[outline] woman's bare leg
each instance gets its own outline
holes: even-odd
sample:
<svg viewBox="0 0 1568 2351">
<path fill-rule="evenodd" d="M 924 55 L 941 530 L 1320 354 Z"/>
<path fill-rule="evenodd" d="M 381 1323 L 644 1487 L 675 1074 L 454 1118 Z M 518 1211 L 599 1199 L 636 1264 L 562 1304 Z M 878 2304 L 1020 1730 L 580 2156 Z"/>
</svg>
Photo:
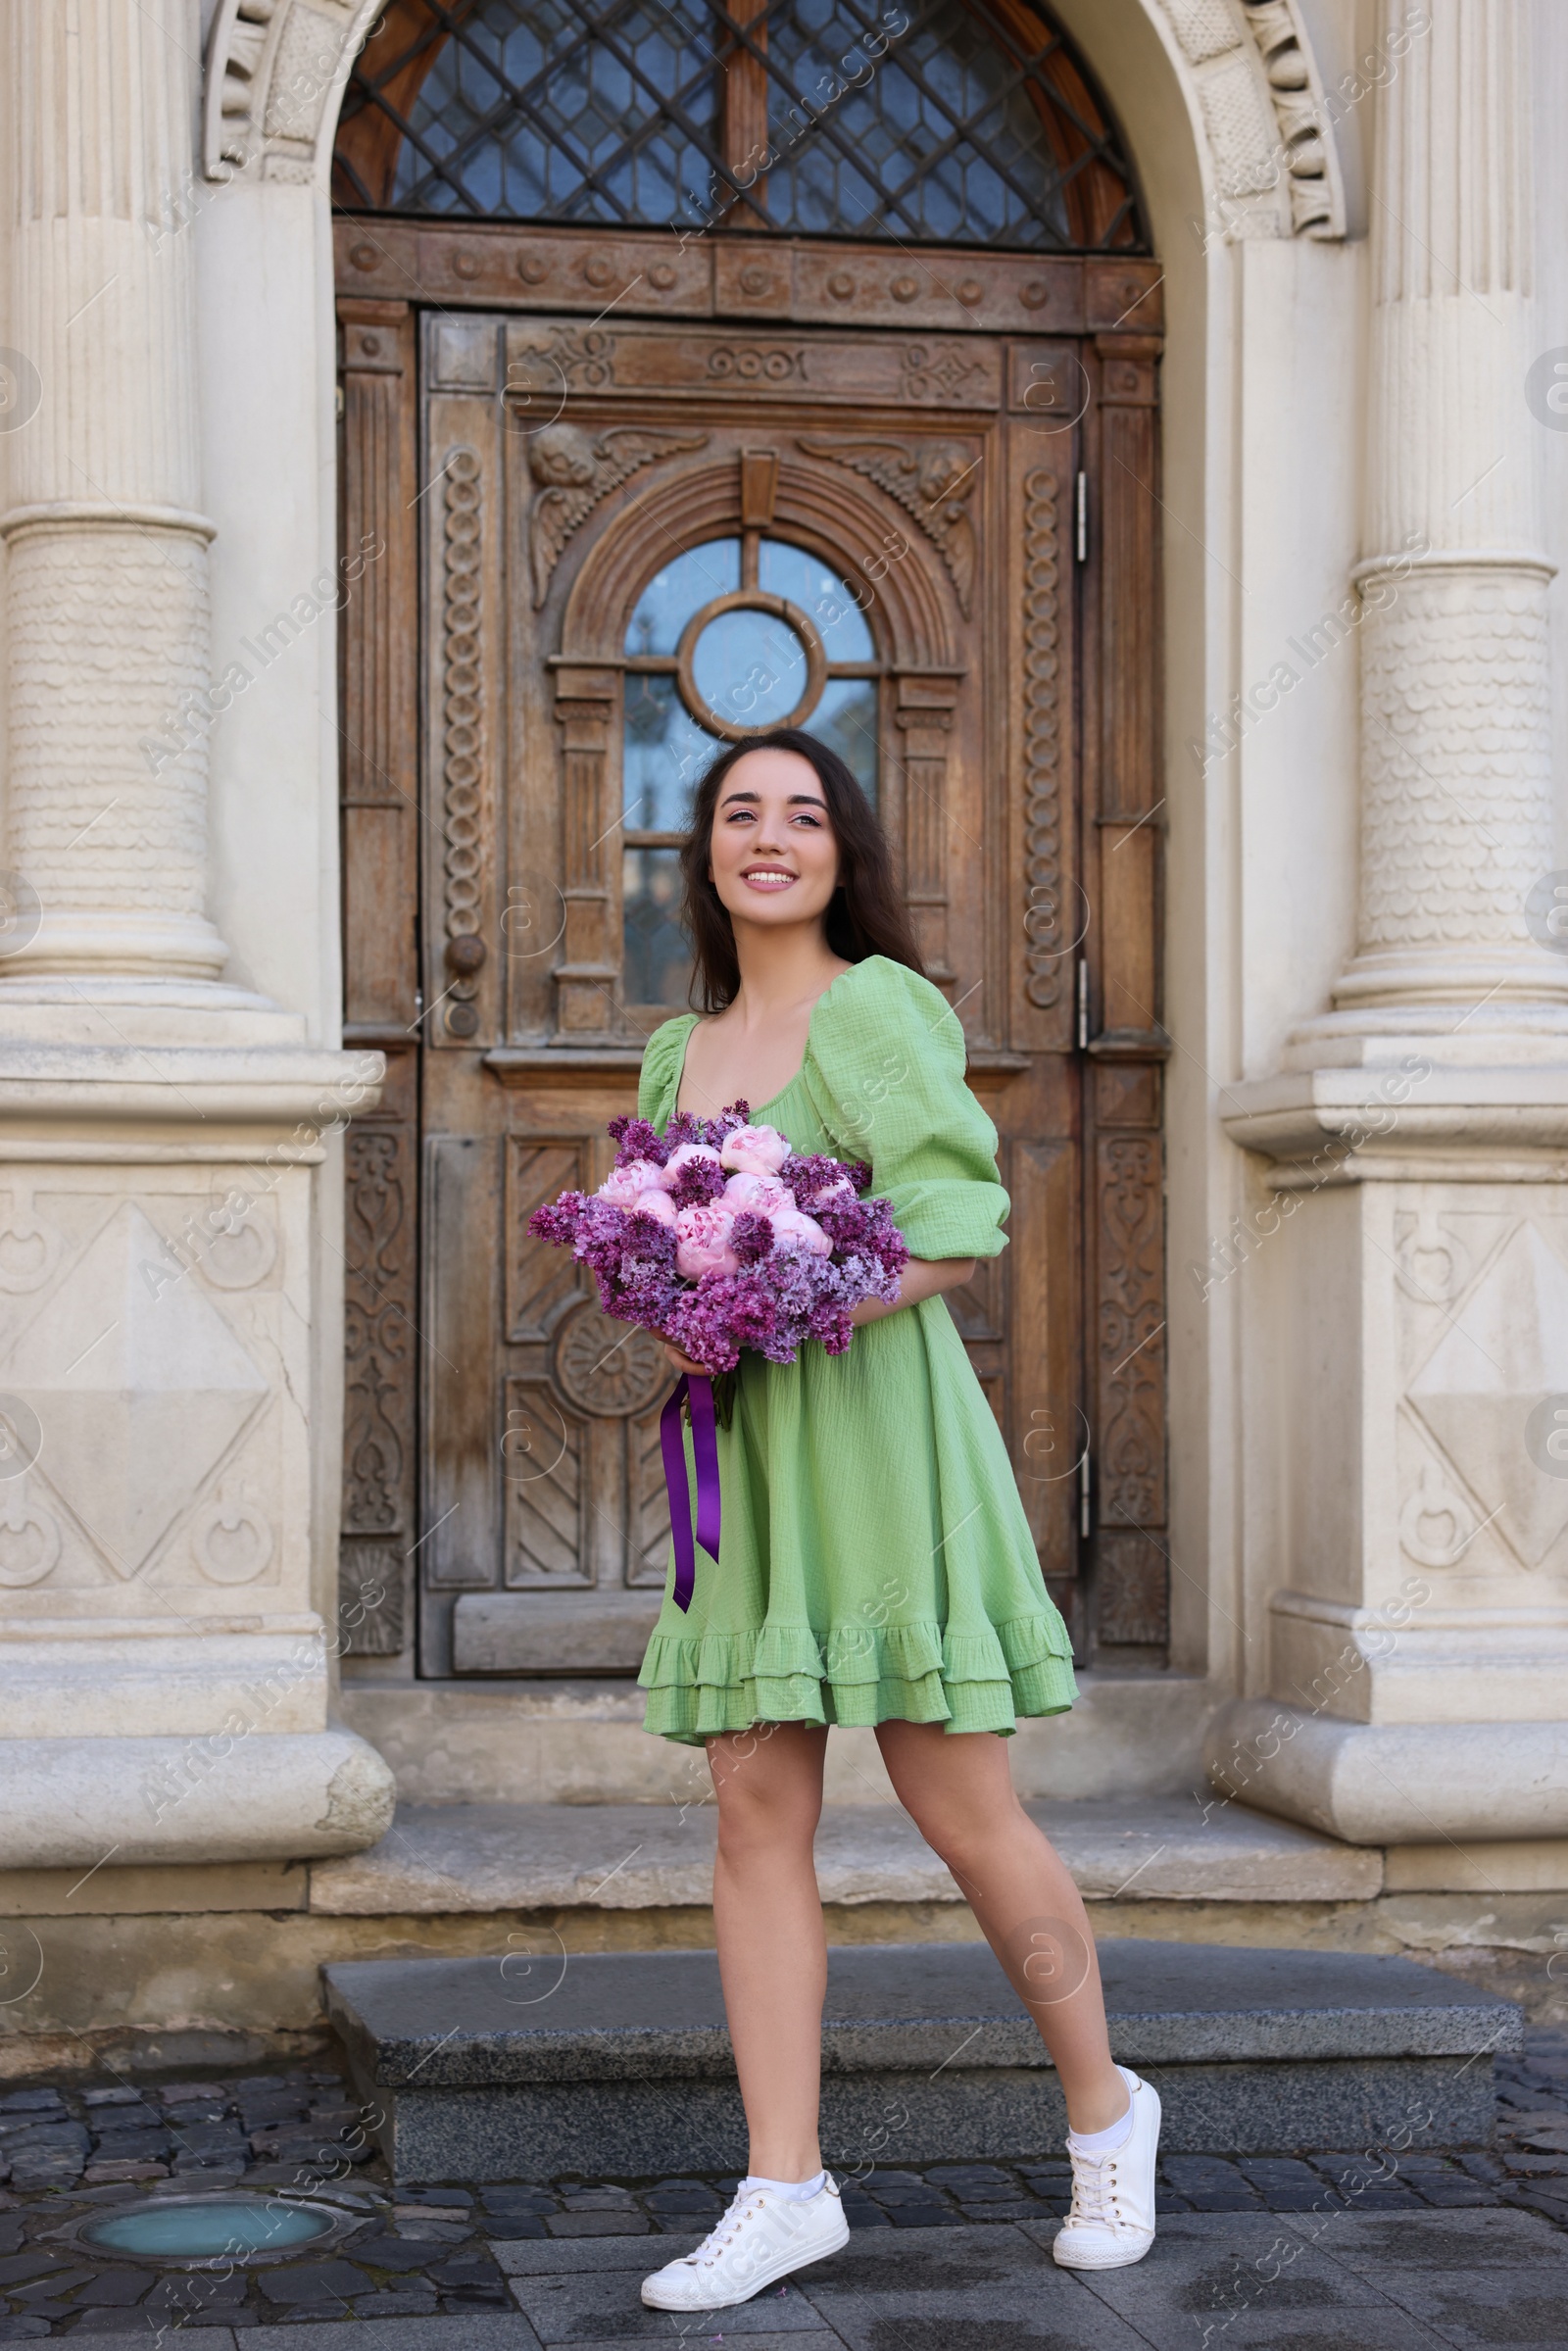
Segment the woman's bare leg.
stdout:
<svg viewBox="0 0 1568 2351">
<path fill-rule="evenodd" d="M 749 1732 L 710 1739 L 706 1744 L 719 1807 L 713 1905 L 721 1982 L 750 2136 L 750 2172 L 757 2176 L 794 2181 L 811 2178 L 821 2167 L 818 2129 L 821 2016 L 826 1985 L 826 1935 L 812 1860 L 812 1842 L 821 1807 L 826 1730 L 800 1724 L 761 1725 Z"/>
<path fill-rule="evenodd" d="M 940 1726 L 892 1721 L 879 1726 L 877 1739 L 896 1792 L 928 1842 L 950 1867 L 1001 1963 L 1037 2023 L 1062 2083 L 1071 2128 L 1086 2134 L 1106 2129 L 1127 2111 L 1129 2090 L 1111 2059 L 1093 1935 L 1081 1897 L 1066 1868 L 1016 1799 L 1003 1738 L 991 1733 L 950 1735 Z"/>
</svg>

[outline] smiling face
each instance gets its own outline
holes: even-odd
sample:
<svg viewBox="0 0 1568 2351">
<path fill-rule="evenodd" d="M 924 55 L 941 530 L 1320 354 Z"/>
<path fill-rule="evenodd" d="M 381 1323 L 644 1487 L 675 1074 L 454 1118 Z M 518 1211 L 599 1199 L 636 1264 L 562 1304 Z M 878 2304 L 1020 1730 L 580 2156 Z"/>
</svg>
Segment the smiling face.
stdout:
<svg viewBox="0 0 1568 2351">
<path fill-rule="evenodd" d="M 742 756 L 725 774 L 715 808 L 710 845 L 710 874 L 717 896 L 734 922 L 778 926 L 822 919 L 838 881 L 839 854 L 821 783 L 810 761 L 796 752 L 765 747 Z"/>
</svg>

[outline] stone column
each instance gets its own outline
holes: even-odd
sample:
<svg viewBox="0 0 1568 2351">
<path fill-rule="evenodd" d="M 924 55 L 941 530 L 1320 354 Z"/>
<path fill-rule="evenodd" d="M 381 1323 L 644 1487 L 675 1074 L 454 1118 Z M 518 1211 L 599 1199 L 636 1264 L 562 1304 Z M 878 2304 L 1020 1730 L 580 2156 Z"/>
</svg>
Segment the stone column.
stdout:
<svg viewBox="0 0 1568 2351">
<path fill-rule="evenodd" d="M 1363 600 L 1359 949 L 1335 989 L 1336 1006 L 1370 1017 L 1340 1024 L 1340 1032 L 1410 1023 L 1442 1033 L 1452 1026 L 1451 1006 L 1484 1010 L 1483 1029 L 1524 1007 L 1546 1010 L 1550 1030 L 1568 1006 L 1568 960 L 1532 938 L 1524 911 L 1531 888 L 1554 865 L 1547 590 L 1555 567 L 1543 553 L 1540 431 L 1523 395 L 1537 347 L 1529 57 L 1533 13 L 1512 0 L 1438 0 L 1429 35 L 1406 46 L 1378 121 L 1371 224 L 1372 293 L 1364 557 L 1354 576 Z M 1383 0 L 1389 37 L 1406 14 L 1399 0 Z"/>
<path fill-rule="evenodd" d="M 1231 1137 L 1268 1159 L 1272 1203 L 1252 1219 L 1239 1302 L 1277 1385 L 1245 1437 L 1279 1465 L 1276 1554 L 1250 1569 L 1270 1586 L 1266 1671 L 1214 1727 L 1209 1771 L 1228 1791 L 1358 1841 L 1426 1844 L 1568 1836 L 1568 1470 L 1548 1443 L 1568 1405 L 1568 961 L 1533 909 L 1554 873 L 1545 536 L 1537 435 L 1525 380 L 1540 340 L 1534 306 L 1530 97 L 1536 12 L 1507 0 L 1433 0 L 1431 33 L 1410 45 L 1380 98 L 1371 224 L 1373 301 L 1361 649 L 1360 939 L 1326 1013 L 1295 1031 L 1278 1076 L 1226 1090 Z M 1385 35 L 1402 10 L 1385 0 Z"/>
<path fill-rule="evenodd" d="M 117 0 L 9 0 L 8 330 L 35 415 L 5 437 L 9 667 L 6 861 L 23 891 L 16 946 L 3 974 L 215 978 L 226 953 L 206 913 L 207 546 L 213 529 L 199 510 L 191 239 L 179 229 L 199 79 L 199 11 L 185 0 L 155 0 L 127 9 Z"/>
<path fill-rule="evenodd" d="M 352 1850 L 376 1838 L 390 1818 L 391 1776 L 372 1748 L 329 1722 L 336 1543 L 330 1279 L 335 1137 L 379 1087 L 380 1055 L 350 1056 L 310 1043 L 303 1015 L 220 979 L 228 953 L 208 916 L 207 738 L 216 716 L 208 641 L 208 548 L 214 526 L 202 515 L 190 201 L 200 68 L 199 0 L 0 0 L 0 164 L 7 284 L 2 539 L 7 575 L 5 893 L 0 899 L 0 1868 L 211 1862 Z M 278 494 L 317 497 L 314 477 Z M 314 824 L 299 853 L 319 859 Z"/>
</svg>

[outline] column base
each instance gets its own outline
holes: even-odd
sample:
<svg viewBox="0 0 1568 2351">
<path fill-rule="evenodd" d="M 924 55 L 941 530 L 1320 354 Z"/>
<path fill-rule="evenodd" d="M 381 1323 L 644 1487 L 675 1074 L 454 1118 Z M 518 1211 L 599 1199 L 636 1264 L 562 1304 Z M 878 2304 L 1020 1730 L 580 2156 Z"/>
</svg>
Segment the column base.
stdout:
<svg viewBox="0 0 1568 2351">
<path fill-rule="evenodd" d="M 1493 1069 L 1503 1068 L 1560 1069 L 1568 1051 L 1568 996 L 1560 1003 L 1542 1003 L 1536 1001 L 1507 1004 L 1500 995 L 1478 1011 L 1464 1008 L 1475 1004 L 1474 997 L 1437 1002 L 1349 1004 L 1302 1022 L 1290 1032 L 1280 1061 L 1286 1072 L 1323 1068 L 1381 1069 L 1413 1054 L 1444 1068 Z"/>
<path fill-rule="evenodd" d="M 57 1048 L 80 1054 L 115 1046 L 202 1048 L 228 1052 L 261 1046 L 311 1050 L 303 1017 L 253 992 L 214 979 L 96 972 L 75 979 L 24 969 L 14 961 L 0 967 L 0 1050 Z"/>
<path fill-rule="evenodd" d="M 1542 947 L 1493 946 L 1369 950 L 1355 955 L 1333 987 L 1337 1018 L 1396 1028 L 1410 1019 L 1451 1029 L 1457 1017 L 1478 1013 L 1478 1025 L 1494 1026 L 1512 1015 L 1544 1017 L 1568 1027 L 1568 963 L 1561 955 Z"/>
<path fill-rule="evenodd" d="M 104 972 L 133 978 L 216 981 L 228 960 L 228 950 L 213 923 L 197 912 L 144 912 L 119 908 L 100 912 L 89 910 L 42 911 L 32 940 L 15 951 L 13 967 L 18 976 L 89 982 Z"/>
<path fill-rule="evenodd" d="M 350 1731 L 329 1728 L 313 1733 L 237 1736 L 0 1739 L 0 1869 L 126 1867 L 131 1864 L 290 1860 L 357 1852 L 376 1842 L 392 1824 L 395 1797 L 392 1772 L 371 1746 Z"/>
<path fill-rule="evenodd" d="M 1441 1838 L 1502 1839 L 1568 1837 L 1568 1721 L 1387 1726 L 1355 1724 L 1258 1698 L 1234 1701 L 1216 1716 L 1205 1741 L 1204 1759 L 1210 1782 L 1226 1795 L 1354 1844 L 1429 1844 Z"/>
</svg>

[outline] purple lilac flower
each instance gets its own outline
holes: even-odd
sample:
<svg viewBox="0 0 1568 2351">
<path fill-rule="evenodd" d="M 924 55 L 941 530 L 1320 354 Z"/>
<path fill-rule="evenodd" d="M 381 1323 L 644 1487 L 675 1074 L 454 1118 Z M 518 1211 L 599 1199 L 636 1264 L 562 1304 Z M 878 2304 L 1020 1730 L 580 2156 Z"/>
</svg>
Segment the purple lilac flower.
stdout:
<svg viewBox="0 0 1568 2351">
<path fill-rule="evenodd" d="M 677 1208 L 701 1205 L 721 1196 L 726 1182 L 725 1171 L 713 1160 L 690 1160 L 683 1163 L 672 1181 L 668 1182 L 668 1192 Z"/>
<path fill-rule="evenodd" d="M 530 1234 L 556 1246 L 568 1247 L 572 1245 L 580 1217 L 587 1204 L 586 1195 L 576 1191 L 565 1191 L 553 1202 L 540 1206 L 530 1215 L 527 1228 Z"/>
<path fill-rule="evenodd" d="M 816 1214 L 814 1202 L 822 1192 L 847 1178 L 857 1193 L 864 1192 L 871 1179 L 871 1167 L 864 1161 L 841 1161 L 827 1154 L 792 1154 L 781 1169 L 781 1178 L 790 1188 L 803 1210 Z"/>
<path fill-rule="evenodd" d="M 772 1224 L 766 1216 L 746 1210 L 737 1216 L 730 1230 L 730 1246 L 744 1268 L 767 1257 L 775 1245 Z"/>
<path fill-rule="evenodd" d="M 750 1123 L 750 1105 L 745 1100 L 738 1100 L 722 1108 L 718 1116 L 710 1123 L 708 1139 L 715 1148 L 721 1148 L 723 1142 L 734 1129 Z"/>
<path fill-rule="evenodd" d="M 733 1369 L 739 1358 L 741 1342 L 732 1331 L 733 1301 L 728 1294 L 736 1277 L 709 1274 L 698 1285 L 686 1288 L 669 1312 L 664 1334 L 691 1358 L 715 1370 Z"/>
<path fill-rule="evenodd" d="M 732 1369 L 746 1347 L 782 1365 L 795 1361 L 801 1346 L 814 1339 L 830 1353 L 841 1353 L 851 1345 L 853 1308 L 865 1297 L 896 1300 L 908 1250 L 887 1200 L 844 1198 L 845 1176 L 862 1194 L 872 1173 L 862 1162 L 843 1163 L 825 1154 L 792 1154 L 781 1173 L 802 1211 L 812 1214 L 834 1246 L 830 1258 L 786 1246 L 770 1218 L 747 1211 L 736 1218 L 729 1237 L 739 1269 L 731 1274 L 709 1272 L 694 1284 L 678 1274 L 675 1234 L 650 1214 L 572 1190 L 533 1212 L 527 1229 L 553 1246 L 568 1247 L 593 1275 L 606 1312 L 657 1332 L 715 1370 Z M 643 1159 L 663 1167 L 680 1144 L 704 1144 L 716 1151 L 736 1127 L 750 1123 L 748 1103 L 739 1101 L 707 1123 L 686 1112 L 671 1119 L 662 1139 L 647 1121 L 626 1117 L 610 1123 L 619 1166 Z M 724 1179 L 710 1161 L 684 1161 L 670 1192 L 679 1206 L 714 1198 Z M 837 1187 L 840 1196 L 816 1206 L 821 1194 Z"/>
<path fill-rule="evenodd" d="M 662 1167 L 671 1147 L 649 1121 L 623 1114 L 610 1121 L 608 1131 L 611 1138 L 618 1147 L 614 1164 L 620 1168 L 645 1159 Z"/>
</svg>

